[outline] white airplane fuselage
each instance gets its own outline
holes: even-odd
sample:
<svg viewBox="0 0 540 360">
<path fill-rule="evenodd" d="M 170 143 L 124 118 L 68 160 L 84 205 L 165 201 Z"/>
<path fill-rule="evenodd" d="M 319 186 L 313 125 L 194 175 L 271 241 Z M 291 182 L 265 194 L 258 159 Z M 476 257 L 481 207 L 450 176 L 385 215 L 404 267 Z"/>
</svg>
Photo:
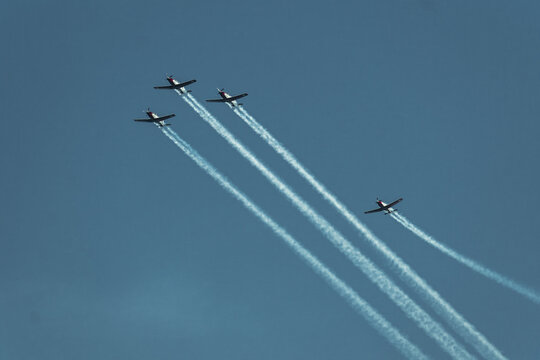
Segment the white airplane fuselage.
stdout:
<svg viewBox="0 0 540 360">
<path fill-rule="evenodd" d="M 156 119 L 160 117 L 154 113 L 150 111 L 146 111 L 146 113 L 150 119 Z M 166 126 L 165 125 L 164 119 L 160 121 L 156 121 L 155 123 L 162 127 Z"/>
<path fill-rule="evenodd" d="M 378 204 L 380 208 L 383 208 L 388 205 L 388 204 L 380 200 L 379 199 L 376 203 Z M 394 209 L 390 207 L 391 208 L 389 208 L 383 211 L 388 214 L 389 214 L 395 211 Z"/>
<path fill-rule="evenodd" d="M 219 89 L 218 88 L 218 92 L 223 99 L 227 99 L 232 97 L 226 92 Z M 235 107 L 239 106 L 238 102 L 236 100 L 232 100 L 234 101 L 228 102 L 226 103 L 230 105 L 230 106 Z"/>
<path fill-rule="evenodd" d="M 175 86 L 180 84 L 181 83 L 171 77 L 168 77 L 167 79 L 169 83 L 173 86 Z M 185 94 L 189 92 L 183 87 L 179 87 L 181 88 L 174 89 L 176 90 L 182 94 Z"/>
</svg>

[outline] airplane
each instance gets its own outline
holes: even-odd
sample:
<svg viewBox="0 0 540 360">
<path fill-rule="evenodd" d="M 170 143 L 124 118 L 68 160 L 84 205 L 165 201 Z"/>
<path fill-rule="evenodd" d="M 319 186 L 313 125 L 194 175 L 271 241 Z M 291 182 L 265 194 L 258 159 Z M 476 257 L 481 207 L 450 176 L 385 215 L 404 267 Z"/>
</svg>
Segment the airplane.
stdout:
<svg viewBox="0 0 540 360">
<path fill-rule="evenodd" d="M 400 198 L 394 201 L 389 204 L 387 204 L 377 198 L 376 204 L 377 203 L 379 207 L 379 208 L 372 210 L 363 212 L 366 214 L 383 211 L 385 212 L 385 216 L 386 215 L 398 210 L 391 207 L 403 200 L 403 198 Z"/>
<path fill-rule="evenodd" d="M 134 121 L 139 122 L 147 122 L 154 123 L 161 128 L 162 127 L 171 125 L 164 122 L 164 120 L 177 116 L 174 113 L 160 117 L 156 114 L 150 111 L 150 108 L 148 108 L 147 111 L 142 111 L 147 114 L 148 118 L 149 119 L 134 119 Z"/>
<path fill-rule="evenodd" d="M 171 84 L 168 86 L 154 86 L 154 89 L 168 89 L 177 90 L 182 94 L 190 93 L 192 91 L 190 90 L 186 90 L 184 87 L 197 81 L 195 79 L 184 82 L 181 83 L 174 79 L 172 75 L 167 75 L 166 80 Z"/>
<path fill-rule="evenodd" d="M 246 96 L 248 95 L 247 93 L 239 94 L 241 95 L 232 96 L 225 92 L 224 89 L 225 88 L 221 89 L 217 88 L 218 92 L 221 97 L 221 99 L 209 99 L 205 101 L 210 102 L 218 102 L 227 103 L 234 107 L 235 107 L 239 106 L 244 104 L 242 104 L 237 102 L 236 100 Z"/>
</svg>

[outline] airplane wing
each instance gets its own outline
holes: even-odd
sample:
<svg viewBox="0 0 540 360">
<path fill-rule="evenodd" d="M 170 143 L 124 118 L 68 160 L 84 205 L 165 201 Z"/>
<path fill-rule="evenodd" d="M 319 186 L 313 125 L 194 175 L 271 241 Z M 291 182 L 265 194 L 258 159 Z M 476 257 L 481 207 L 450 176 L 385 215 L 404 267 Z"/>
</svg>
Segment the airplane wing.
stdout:
<svg viewBox="0 0 540 360">
<path fill-rule="evenodd" d="M 194 79 L 192 80 L 190 80 L 179 84 L 178 86 L 183 87 L 191 84 L 196 82 L 196 80 Z"/>
<path fill-rule="evenodd" d="M 164 116 L 154 119 L 154 121 L 162 121 L 176 116 L 175 114 L 172 114 Z"/>
<path fill-rule="evenodd" d="M 371 211 L 366 211 L 363 213 L 367 214 L 372 213 L 379 212 L 385 209 L 381 208 L 377 208 L 379 209 L 369 210 Z"/>
<path fill-rule="evenodd" d="M 205 101 L 210 102 L 222 102 L 220 103 L 226 102 L 224 103 L 229 103 L 233 101 L 244 97 L 248 95 L 247 93 L 244 93 L 239 95 L 228 97 L 230 98 L 222 99 L 209 99 Z"/>
<path fill-rule="evenodd" d="M 248 95 L 249 94 L 245 93 L 239 95 L 233 96 L 227 99 L 228 102 L 230 102 L 244 97 Z"/>
<path fill-rule="evenodd" d="M 169 85 L 170 86 L 154 86 L 154 89 L 175 89 L 176 87 L 177 86 L 173 86 Z"/>
<path fill-rule="evenodd" d="M 154 89 L 178 89 L 185 86 L 189 85 L 197 81 L 194 78 L 193 80 L 187 81 L 176 85 L 162 86 L 154 86 Z"/>
<path fill-rule="evenodd" d="M 387 205 L 386 208 L 389 208 L 395 205 L 401 201 L 403 200 L 403 198 L 399 198 L 399 199 Z"/>
<path fill-rule="evenodd" d="M 155 120 L 153 119 L 134 119 L 134 121 L 141 122 L 155 122 Z"/>
</svg>

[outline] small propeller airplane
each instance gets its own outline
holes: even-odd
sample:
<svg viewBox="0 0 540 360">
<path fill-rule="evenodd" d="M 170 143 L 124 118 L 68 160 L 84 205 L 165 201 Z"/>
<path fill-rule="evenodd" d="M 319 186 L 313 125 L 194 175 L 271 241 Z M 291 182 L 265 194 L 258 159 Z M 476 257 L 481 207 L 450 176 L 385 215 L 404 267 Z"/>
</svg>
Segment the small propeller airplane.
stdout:
<svg viewBox="0 0 540 360">
<path fill-rule="evenodd" d="M 221 89 L 217 88 L 218 92 L 221 97 L 221 99 L 209 99 L 205 101 L 210 102 L 216 102 L 227 103 L 234 107 L 235 107 L 242 105 L 244 105 L 235 101 L 237 100 L 248 95 L 249 94 L 245 93 L 238 95 L 232 96 L 227 93 L 224 88 Z"/>
<path fill-rule="evenodd" d="M 149 119 L 134 119 L 134 121 L 139 122 L 145 122 L 154 123 L 160 127 L 169 126 L 172 124 L 165 123 L 164 119 L 165 120 L 173 117 L 176 116 L 174 113 L 160 117 L 156 114 L 150 111 L 150 108 L 148 108 L 147 111 L 142 111 L 147 114 L 148 118 Z"/>
<path fill-rule="evenodd" d="M 385 212 L 385 216 L 386 215 L 398 210 L 391 207 L 395 205 L 404 199 L 400 198 L 394 201 L 389 204 L 387 204 L 377 198 L 376 204 L 377 203 L 379 207 L 379 208 L 373 210 L 365 211 L 364 213 L 366 214 L 383 211 Z"/>
<path fill-rule="evenodd" d="M 172 75 L 166 75 L 166 79 L 169 83 L 171 85 L 167 86 L 154 86 L 154 89 L 162 89 L 177 90 L 182 94 L 190 93 L 192 91 L 190 90 L 186 90 L 184 87 L 197 81 L 195 79 L 184 82 L 181 83 L 174 79 Z"/>
</svg>

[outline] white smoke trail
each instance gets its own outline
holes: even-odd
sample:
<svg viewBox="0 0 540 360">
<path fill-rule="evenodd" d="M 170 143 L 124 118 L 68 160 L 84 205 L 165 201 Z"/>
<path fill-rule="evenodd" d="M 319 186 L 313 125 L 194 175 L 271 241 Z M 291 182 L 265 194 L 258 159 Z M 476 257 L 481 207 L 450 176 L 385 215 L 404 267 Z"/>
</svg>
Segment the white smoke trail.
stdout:
<svg viewBox="0 0 540 360">
<path fill-rule="evenodd" d="M 283 194 L 291 201 L 293 205 L 317 227 L 331 242 L 337 248 L 374 283 L 411 319 L 432 338 L 448 353 L 456 359 L 474 358 L 438 323 L 406 294 L 383 272 L 348 241 L 325 219 L 319 214 L 261 162 L 197 101 L 191 94 L 181 96 L 204 120 L 257 169 Z"/>
<path fill-rule="evenodd" d="M 305 248 L 285 230 L 256 205 L 244 194 L 239 190 L 225 177 L 209 163 L 171 129 L 162 128 L 162 132 L 171 140 L 200 167 L 240 202 L 275 233 L 279 237 L 304 261 L 340 295 L 344 298 L 355 311 L 366 319 L 369 324 L 373 327 L 405 356 L 410 359 L 427 359 L 420 349 L 408 340 L 381 315 L 364 300 L 359 295 Z"/>
<path fill-rule="evenodd" d="M 321 183 L 298 161 L 294 155 L 277 140 L 244 109 L 241 107 L 233 109 L 235 113 L 242 119 L 308 182 L 326 200 L 338 210 L 364 237 L 374 247 L 390 262 L 391 266 L 406 283 L 424 298 L 427 303 L 466 341 L 470 343 L 478 352 L 488 359 L 501 359 L 505 358 L 497 348 L 492 344 L 447 302 L 406 263 L 383 242 L 379 239 L 333 194 Z"/>
<path fill-rule="evenodd" d="M 436 240 L 431 236 L 427 234 L 412 223 L 404 216 L 398 213 L 391 213 L 392 218 L 426 242 L 459 262 L 467 266 L 473 270 L 498 283 L 524 296 L 534 302 L 540 305 L 540 295 L 534 290 L 519 284 L 513 280 L 506 277 L 494 271 L 487 268 L 479 263 L 460 254 L 454 250 Z"/>
</svg>

